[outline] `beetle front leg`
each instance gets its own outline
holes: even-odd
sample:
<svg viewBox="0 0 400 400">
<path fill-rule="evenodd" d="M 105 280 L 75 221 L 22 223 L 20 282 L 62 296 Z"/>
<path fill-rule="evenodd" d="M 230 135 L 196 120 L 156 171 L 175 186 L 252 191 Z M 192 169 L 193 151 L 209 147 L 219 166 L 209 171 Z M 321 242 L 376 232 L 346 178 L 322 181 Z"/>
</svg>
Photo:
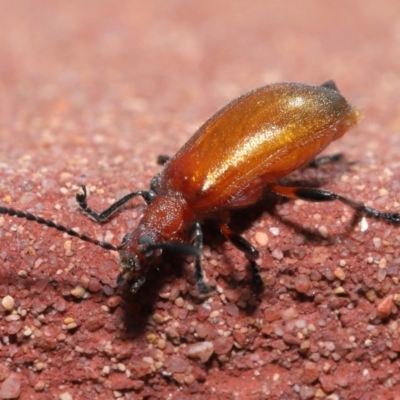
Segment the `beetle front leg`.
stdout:
<svg viewBox="0 0 400 400">
<path fill-rule="evenodd" d="M 205 294 L 211 291 L 210 287 L 204 282 L 204 276 L 201 264 L 201 255 L 197 255 L 199 256 L 195 256 L 195 277 L 196 283 L 201 294 Z M 193 225 L 191 229 L 191 238 L 193 242 L 193 246 L 198 249 L 201 250 L 203 246 L 203 235 L 200 223 L 197 220 Z"/>
<path fill-rule="evenodd" d="M 114 203 L 109 207 L 100 213 L 97 213 L 90 208 L 87 204 L 87 193 L 86 186 L 82 185 L 81 188 L 82 191 L 76 194 L 76 199 L 80 208 L 93 220 L 99 223 L 103 223 L 114 213 L 123 205 L 131 199 L 138 196 L 142 197 L 149 206 L 152 202 L 156 196 L 155 192 L 142 190 L 133 192 L 125 196 Z"/>
</svg>

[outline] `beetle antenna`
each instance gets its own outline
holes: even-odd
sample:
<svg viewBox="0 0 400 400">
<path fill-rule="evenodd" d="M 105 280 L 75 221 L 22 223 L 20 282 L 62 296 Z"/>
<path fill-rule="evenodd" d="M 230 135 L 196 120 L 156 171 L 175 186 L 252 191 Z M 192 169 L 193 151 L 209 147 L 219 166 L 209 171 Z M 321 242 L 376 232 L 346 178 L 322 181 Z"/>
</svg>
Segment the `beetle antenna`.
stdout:
<svg viewBox="0 0 400 400">
<path fill-rule="evenodd" d="M 80 240 L 88 242 L 103 248 L 107 250 L 118 250 L 115 246 L 107 242 L 100 241 L 89 237 L 76 231 L 72 229 L 56 223 L 54 221 L 48 220 L 30 213 L 5 207 L 0 207 L 0 214 L 5 214 L 14 217 L 21 218 L 38 223 L 68 234 L 70 236 L 79 238 Z"/>
</svg>

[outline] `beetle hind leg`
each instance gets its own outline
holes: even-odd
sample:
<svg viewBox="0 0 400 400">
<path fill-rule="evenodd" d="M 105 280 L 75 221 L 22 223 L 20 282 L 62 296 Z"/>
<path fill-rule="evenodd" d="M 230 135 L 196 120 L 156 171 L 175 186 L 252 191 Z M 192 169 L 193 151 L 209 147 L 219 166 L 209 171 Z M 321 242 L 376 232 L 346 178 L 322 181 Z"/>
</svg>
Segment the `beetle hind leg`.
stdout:
<svg viewBox="0 0 400 400">
<path fill-rule="evenodd" d="M 337 200 L 353 208 L 357 214 L 385 220 L 392 223 L 400 223 L 400 212 L 381 212 L 365 205 L 364 203 L 355 201 L 346 197 L 330 191 L 315 188 L 297 187 L 285 187 L 277 185 L 272 185 L 269 189 L 277 194 L 286 197 L 296 199 L 300 199 L 308 201 L 319 202 L 332 201 Z"/>
<path fill-rule="evenodd" d="M 228 240 L 236 247 L 246 255 L 249 260 L 254 261 L 259 258 L 259 253 L 257 249 L 253 246 L 245 239 L 241 236 L 235 233 L 225 224 L 220 225 L 221 232 L 227 240 Z"/>
</svg>

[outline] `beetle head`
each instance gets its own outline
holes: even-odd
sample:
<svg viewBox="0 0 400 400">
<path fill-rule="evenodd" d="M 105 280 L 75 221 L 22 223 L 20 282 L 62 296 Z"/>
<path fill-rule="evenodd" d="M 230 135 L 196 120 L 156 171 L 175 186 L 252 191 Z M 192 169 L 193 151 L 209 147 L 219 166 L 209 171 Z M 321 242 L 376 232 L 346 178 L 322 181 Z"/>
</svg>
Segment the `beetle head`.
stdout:
<svg viewBox="0 0 400 400">
<path fill-rule="evenodd" d="M 156 253 L 160 253 L 160 250 L 153 249 L 148 246 L 154 245 L 154 240 L 149 235 L 143 234 L 136 238 L 135 232 L 126 235 L 118 249 L 120 257 L 121 271 L 117 279 L 117 284 L 120 286 L 124 284 L 128 281 L 132 283 L 131 290 L 132 293 L 136 293 L 143 284 L 145 282 L 148 269 L 152 261 L 155 257 Z"/>
</svg>

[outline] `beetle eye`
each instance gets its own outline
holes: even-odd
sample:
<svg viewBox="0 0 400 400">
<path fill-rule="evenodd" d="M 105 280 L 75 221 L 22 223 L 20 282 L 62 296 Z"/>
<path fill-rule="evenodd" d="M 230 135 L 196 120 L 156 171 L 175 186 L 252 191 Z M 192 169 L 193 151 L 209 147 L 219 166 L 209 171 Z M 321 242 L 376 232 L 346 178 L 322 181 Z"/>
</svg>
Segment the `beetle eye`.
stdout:
<svg viewBox="0 0 400 400">
<path fill-rule="evenodd" d="M 144 245 L 143 248 L 143 253 L 147 259 L 149 259 L 153 258 L 154 254 L 154 249 L 148 249 L 146 245 L 150 245 L 155 243 L 154 242 L 150 236 L 145 234 L 141 236 L 140 236 L 138 240 L 138 242 L 140 245 Z"/>
</svg>

